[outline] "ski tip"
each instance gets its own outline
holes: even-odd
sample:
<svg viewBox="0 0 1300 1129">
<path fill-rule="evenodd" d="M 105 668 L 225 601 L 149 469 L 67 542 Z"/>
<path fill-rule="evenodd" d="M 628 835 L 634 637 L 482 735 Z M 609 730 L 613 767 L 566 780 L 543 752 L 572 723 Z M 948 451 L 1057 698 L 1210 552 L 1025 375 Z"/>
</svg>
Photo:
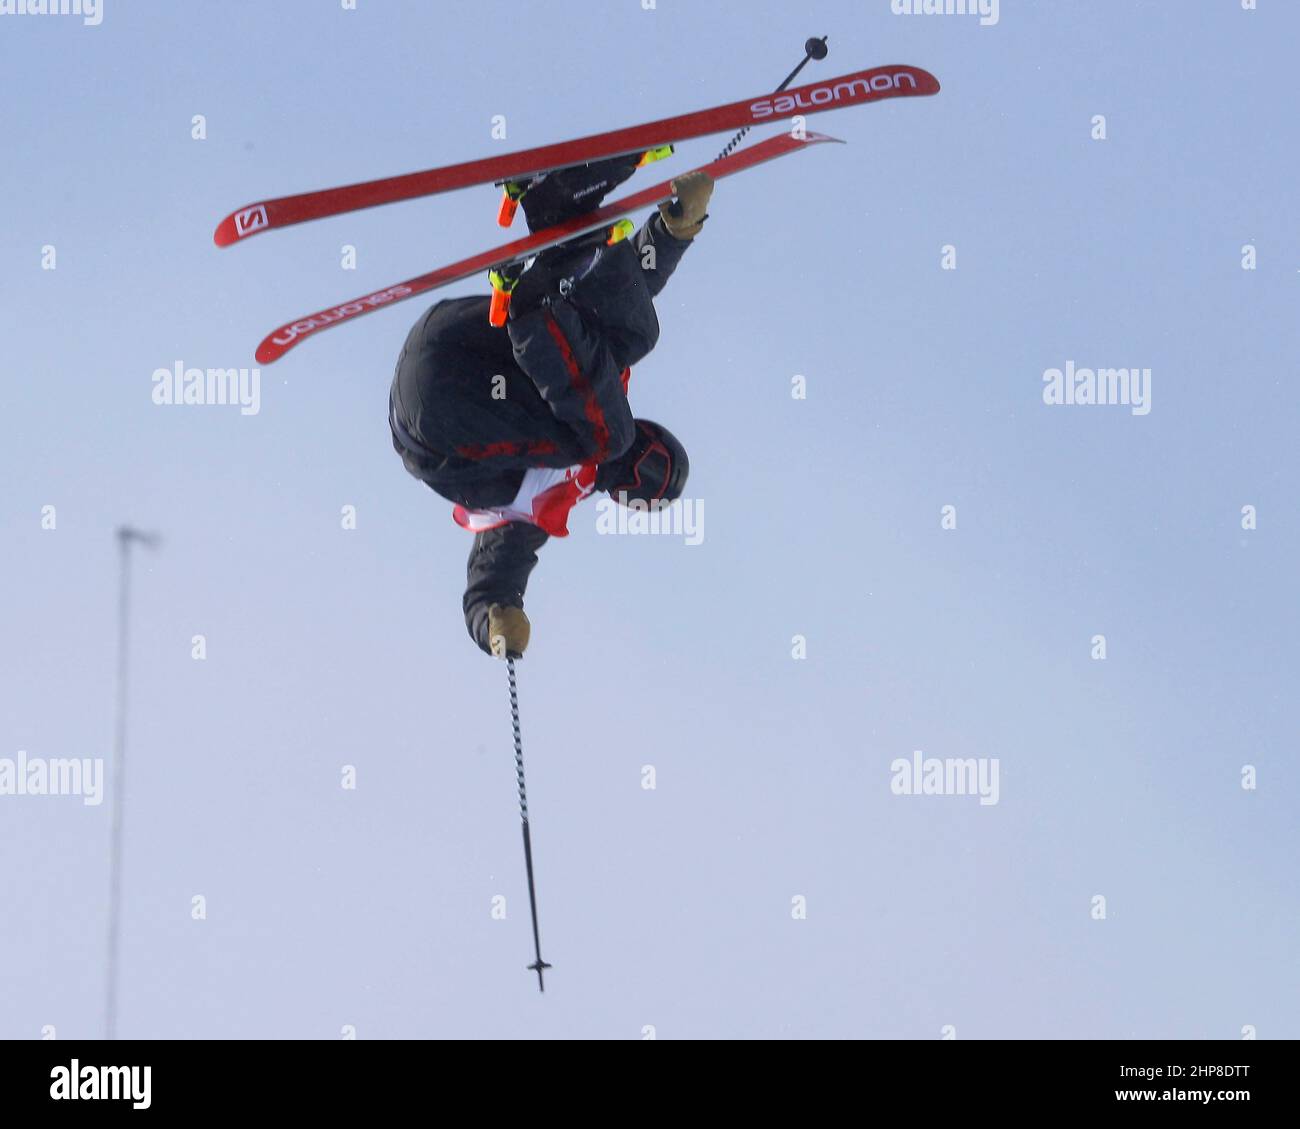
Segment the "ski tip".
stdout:
<svg viewBox="0 0 1300 1129">
<path fill-rule="evenodd" d="M 276 361 L 283 355 L 285 348 L 277 344 L 274 339 L 275 333 L 262 340 L 255 353 L 255 359 L 260 364 L 270 364 Z"/>
<path fill-rule="evenodd" d="M 878 69 L 899 72 L 910 72 L 918 84 L 914 90 L 908 91 L 900 91 L 900 93 L 911 93 L 925 96 L 937 94 L 942 89 L 939 80 L 930 72 L 922 68 L 907 64 L 898 64 Z"/>
<path fill-rule="evenodd" d="M 213 233 L 213 241 L 216 246 L 223 247 L 230 245 L 237 241 L 238 237 L 235 231 L 233 214 L 222 220 Z"/>
</svg>

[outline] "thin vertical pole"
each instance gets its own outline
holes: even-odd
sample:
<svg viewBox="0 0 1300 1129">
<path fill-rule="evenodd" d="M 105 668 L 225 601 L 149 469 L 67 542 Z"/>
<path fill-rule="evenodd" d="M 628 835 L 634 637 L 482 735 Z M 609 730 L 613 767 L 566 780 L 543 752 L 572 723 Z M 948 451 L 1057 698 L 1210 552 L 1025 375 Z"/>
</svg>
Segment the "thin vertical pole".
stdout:
<svg viewBox="0 0 1300 1129">
<path fill-rule="evenodd" d="M 131 546 L 136 543 L 153 548 L 160 542 L 156 535 L 123 525 L 116 530 L 119 552 L 119 583 L 118 602 L 115 725 L 113 749 L 109 882 L 109 914 L 105 1033 L 108 1040 L 116 1038 L 120 972 L 123 848 L 125 798 L 128 697 L 129 623 L 131 584 Z"/>
<path fill-rule="evenodd" d="M 119 550 L 118 641 L 116 680 L 117 689 L 112 784 L 112 806 L 110 852 L 110 882 L 106 1022 L 106 1038 L 111 1041 L 116 1037 L 120 939 L 122 847 L 123 831 L 128 682 L 130 575 L 130 543 L 133 535 L 129 529 L 122 528 L 117 531 Z"/>
</svg>

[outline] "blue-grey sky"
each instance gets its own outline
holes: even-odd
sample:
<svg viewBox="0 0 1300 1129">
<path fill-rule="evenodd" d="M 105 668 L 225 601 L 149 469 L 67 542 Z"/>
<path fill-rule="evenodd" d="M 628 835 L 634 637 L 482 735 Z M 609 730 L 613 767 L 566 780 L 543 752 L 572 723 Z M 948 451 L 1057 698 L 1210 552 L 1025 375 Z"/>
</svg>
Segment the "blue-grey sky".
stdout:
<svg viewBox="0 0 1300 1129">
<path fill-rule="evenodd" d="M 1207 1037 L 1300 1036 L 1297 792 L 1297 300 L 1295 3 L 1002 0 L 998 18 L 893 15 L 889 0 L 479 3 L 104 0 L 103 18 L 0 16 L 9 110 L 1 117 L 0 353 L 0 758 L 108 758 L 113 720 L 115 525 L 127 520 L 165 535 L 162 551 L 137 557 L 123 917 L 122 1036 L 141 1037 L 473 1037 L 890 1037 Z M 319 335 L 262 372 L 260 411 L 152 403 L 155 369 L 251 366 L 254 346 L 275 325 L 501 242 L 491 186 L 350 215 L 215 249 L 215 222 L 244 202 L 518 149 L 759 94 L 789 71 L 810 34 L 830 35 L 831 55 L 809 79 L 900 61 L 932 70 L 943 93 L 811 117 L 808 126 L 846 140 L 719 184 L 707 227 L 659 302 L 662 343 L 632 376 L 633 409 L 668 424 L 688 446 L 705 539 L 598 535 L 594 507 L 574 513 L 571 538 L 545 547 L 526 599 L 535 639 L 519 671 L 548 991 L 535 992 L 503 669 L 472 646 L 459 610 L 469 538 L 392 453 L 385 415 L 392 365 L 423 298 Z M 0 1037 L 97 1036 L 103 1027 L 109 802 L 0 795 Z M 1044 404 L 1043 372 L 1068 365 L 1151 369 L 1151 408 Z M 913 755 L 997 761 L 999 799 L 894 794 L 891 763 Z M 685 143 L 666 172 L 709 162 L 724 137 Z"/>
</svg>

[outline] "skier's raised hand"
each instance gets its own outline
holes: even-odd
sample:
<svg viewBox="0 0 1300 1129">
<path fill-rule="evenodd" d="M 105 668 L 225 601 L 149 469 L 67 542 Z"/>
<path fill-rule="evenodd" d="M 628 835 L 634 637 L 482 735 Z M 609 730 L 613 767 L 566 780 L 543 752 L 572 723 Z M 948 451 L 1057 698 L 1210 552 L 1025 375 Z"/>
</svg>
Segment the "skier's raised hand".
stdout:
<svg viewBox="0 0 1300 1129">
<path fill-rule="evenodd" d="M 521 608 L 508 605 L 493 604 L 489 609 L 489 619 L 488 636 L 493 657 L 502 659 L 522 657 L 530 638 L 530 622 Z"/>
<path fill-rule="evenodd" d="M 690 240 L 699 234 L 707 217 L 707 209 L 714 187 L 714 180 L 706 173 L 698 170 L 683 175 L 671 183 L 677 200 L 660 204 L 659 211 L 665 228 L 677 239 Z"/>
</svg>

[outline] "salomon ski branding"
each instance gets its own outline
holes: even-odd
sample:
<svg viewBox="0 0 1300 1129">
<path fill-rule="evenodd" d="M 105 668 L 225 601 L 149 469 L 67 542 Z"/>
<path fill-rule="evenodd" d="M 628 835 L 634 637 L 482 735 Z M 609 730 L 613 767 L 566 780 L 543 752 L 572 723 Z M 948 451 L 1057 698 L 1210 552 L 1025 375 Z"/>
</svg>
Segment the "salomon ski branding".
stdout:
<svg viewBox="0 0 1300 1129">
<path fill-rule="evenodd" d="M 265 206 L 259 205 L 235 213 L 234 218 L 235 225 L 238 236 L 242 237 L 267 226 L 269 222 Z"/>
<path fill-rule="evenodd" d="M 604 228 L 636 209 L 652 206 L 673 197 L 672 181 L 667 181 L 607 204 L 586 215 L 577 217 L 513 242 L 355 300 L 328 309 L 281 327 L 262 341 L 255 354 L 261 364 L 271 364 L 307 336 L 399 300 L 465 279 L 481 272 L 523 260 L 542 251 Z M 811 132 L 801 139 L 782 132 L 752 147 L 713 162 L 702 170 L 717 180 L 808 147 L 838 139 Z"/>
<path fill-rule="evenodd" d="M 286 348 L 295 343 L 298 337 L 369 311 L 379 306 L 411 296 L 414 292 L 407 284 L 399 284 L 313 315 L 308 318 L 284 327 L 270 338 L 275 344 Z"/>
<path fill-rule="evenodd" d="M 774 115 L 788 116 L 801 110 L 818 110 L 830 108 L 831 104 L 846 100 L 858 103 L 871 93 L 880 94 L 886 91 L 902 92 L 905 88 L 913 92 L 919 91 L 915 74 L 903 71 L 896 74 L 879 74 L 823 86 L 804 88 L 791 94 L 785 94 L 753 103 L 750 109 L 756 119 L 761 120 Z"/>
<path fill-rule="evenodd" d="M 892 97 L 934 95 L 941 89 L 938 80 L 924 69 L 896 63 L 773 94 L 583 138 L 444 167 L 258 202 L 242 208 L 223 219 L 212 236 L 217 246 L 227 246 L 261 232 L 362 209 L 497 181 L 521 181 L 534 175 L 615 156 L 647 151 L 723 131 L 742 129 L 755 124 L 852 105 L 866 104 Z"/>
</svg>

